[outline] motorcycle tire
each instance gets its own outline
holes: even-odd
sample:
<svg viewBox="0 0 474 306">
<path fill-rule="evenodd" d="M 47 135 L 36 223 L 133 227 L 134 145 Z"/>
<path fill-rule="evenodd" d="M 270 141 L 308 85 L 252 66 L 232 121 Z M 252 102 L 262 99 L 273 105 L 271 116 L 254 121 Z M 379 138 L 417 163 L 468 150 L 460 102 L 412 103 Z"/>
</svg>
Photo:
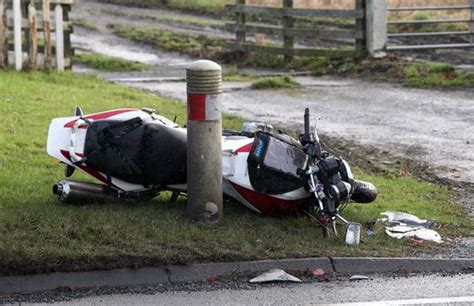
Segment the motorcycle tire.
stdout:
<svg viewBox="0 0 474 306">
<path fill-rule="evenodd" d="M 351 200 L 352 200 L 357 203 L 369 203 L 373 202 L 377 198 L 378 192 L 375 186 L 371 183 L 363 181 L 358 180 L 354 180 L 354 190 L 351 196 Z"/>
</svg>

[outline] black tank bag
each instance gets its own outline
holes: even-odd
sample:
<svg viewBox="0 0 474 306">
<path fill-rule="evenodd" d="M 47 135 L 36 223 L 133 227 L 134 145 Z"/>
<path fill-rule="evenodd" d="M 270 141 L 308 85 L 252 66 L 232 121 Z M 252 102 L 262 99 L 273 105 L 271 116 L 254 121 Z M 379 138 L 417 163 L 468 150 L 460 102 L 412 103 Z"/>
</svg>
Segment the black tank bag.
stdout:
<svg viewBox="0 0 474 306">
<path fill-rule="evenodd" d="M 250 181 L 253 188 L 258 192 L 270 194 L 283 194 L 301 188 L 304 184 L 304 180 L 299 174 L 299 169 L 305 169 L 308 161 L 308 156 L 304 152 L 301 144 L 289 136 L 263 132 L 258 132 L 256 136 L 250 153 L 248 159 L 248 166 Z"/>
</svg>

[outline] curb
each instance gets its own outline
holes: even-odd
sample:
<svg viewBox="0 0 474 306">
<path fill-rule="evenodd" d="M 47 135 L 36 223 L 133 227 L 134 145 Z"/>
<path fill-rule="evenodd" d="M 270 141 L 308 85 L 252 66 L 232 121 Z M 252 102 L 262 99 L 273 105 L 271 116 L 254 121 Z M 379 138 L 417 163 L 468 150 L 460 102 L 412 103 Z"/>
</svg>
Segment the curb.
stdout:
<svg viewBox="0 0 474 306">
<path fill-rule="evenodd" d="M 190 282 L 207 281 L 209 277 L 224 276 L 246 273 L 255 273 L 277 268 L 289 271 L 303 272 L 320 268 L 329 273 L 349 274 L 435 272 L 455 272 L 472 271 L 474 267 L 474 258 L 462 259 L 434 259 L 412 258 L 371 258 L 365 257 L 359 258 L 343 257 L 325 258 L 327 257 L 317 258 L 289 259 L 220 263 L 195 264 L 178 266 L 153 267 L 134 269 L 121 269 L 105 271 L 77 272 L 62 272 L 47 274 L 16 276 L 0 276 L 0 294 L 13 294 L 53 290 L 66 287 L 72 289 L 99 287 L 107 286 L 112 287 L 147 285 L 166 283 Z"/>
</svg>

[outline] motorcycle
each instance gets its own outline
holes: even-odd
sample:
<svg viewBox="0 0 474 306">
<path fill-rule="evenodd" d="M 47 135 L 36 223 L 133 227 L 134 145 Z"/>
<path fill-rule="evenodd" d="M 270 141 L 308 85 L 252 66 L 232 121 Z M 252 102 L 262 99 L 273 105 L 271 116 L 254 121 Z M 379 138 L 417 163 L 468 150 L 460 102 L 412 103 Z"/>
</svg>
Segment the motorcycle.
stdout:
<svg viewBox="0 0 474 306">
<path fill-rule="evenodd" d="M 121 199 L 136 200 L 150 200 L 163 191 L 172 191 L 172 202 L 186 192 L 186 129 L 150 109 L 118 109 L 87 115 L 77 106 L 74 116 L 53 119 L 50 124 L 47 145 L 47 153 L 66 165 L 65 178 L 53 186 L 53 193 L 63 202 L 92 202 Z M 340 214 L 349 202 L 370 203 L 377 197 L 377 190 L 372 184 L 354 179 L 348 163 L 341 158 L 334 157 L 322 150 L 316 131 L 310 132 L 310 112 L 306 108 L 304 118 L 304 132 L 297 140 L 285 134 L 272 132 L 272 126 L 266 124 L 251 122 L 244 124 L 242 131 L 224 131 L 222 138 L 222 164 L 223 192 L 257 213 L 264 214 L 288 213 L 301 211 L 321 226 L 324 237 L 328 236 L 329 226 L 337 236 L 336 223 L 337 219 L 347 224 L 346 239 L 356 243 L 360 240 L 361 225 L 349 222 Z M 69 180 L 77 168 L 101 182 L 97 184 Z"/>
</svg>

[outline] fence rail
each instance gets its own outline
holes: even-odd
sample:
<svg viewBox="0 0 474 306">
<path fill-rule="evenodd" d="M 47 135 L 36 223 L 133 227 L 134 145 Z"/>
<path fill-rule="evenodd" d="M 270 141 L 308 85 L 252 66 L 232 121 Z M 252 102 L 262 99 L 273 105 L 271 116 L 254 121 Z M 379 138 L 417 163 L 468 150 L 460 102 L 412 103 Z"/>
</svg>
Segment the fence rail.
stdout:
<svg viewBox="0 0 474 306">
<path fill-rule="evenodd" d="M 48 69 L 54 67 L 59 70 L 71 68 L 73 52 L 70 36 L 73 30 L 72 24 L 69 20 L 69 14 L 73 0 L 30 0 L 26 1 L 16 0 L 0 0 L 0 68 L 8 67 L 13 62 L 17 71 L 25 68 L 34 69 L 41 67 Z M 10 37 L 14 37 L 12 41 Z"/>
<path fill-rule="evenodd" d="M 283 55 L 288 62 L 295 56 L 322 56 L 335 57 L 360 56 L 365 53 L 365 0 L 356 0 L 357 6 L 352 10 L 316 9 L 305 9 L 293 8 L 293 0 L 282 0 L 283 8 L 251 6 L 245 4 L 246 0 L 236 0 L 236 5 L 228 5 L 224 8 L 227 12 L 235 14 L 235 23 L 226 23 L 226 29 L 232 32 L 236 33 L 236 42 L 229 45 L 233 49 L 252 52 L 261 52 L 279 55 Z M 356 26 L 352 29 L 332 29 L 314 28 L 295 26 L 295 20 L 302 17 L 307 18 L 337 18 L 354 19 Z M 357 41 L 353 49 L 341 49 L 307 48 L 295 47 L 295 38 L 351 39 Z M 283 42 L 283 46 L 273 46 L 259 45 L 246 42 L 247 34 L 265 34 L 282 37 Z M 254 23 L 247 23 L 247 17 L 252 15 L 267 16 L 279 20 L 281 25 L 258 24 Z"/>
<path fill-rule="evenodd" d="M 458 40 L 464 37 L 467 43 L 462 43 L 458 41 L 455 43 L 433 43 L 397 45 L 388 45 L 386 50 L 391 51 L 418 50 L 435 49 L 468 48 L 474 48 L 474 0 L 471 0 L 471 5 L 436 6 L 416 7 L 408 7 L 390 8 L 388 9 L 389 13 L 427 11 L 468 11 L 469 18 L 448 19 L 414 20 L 392 20 L 388 21 L 388 25 L 395 26 L 402 26 L 411 25 L 420 27 L 424 25 L 435 25 L 440 26 L 444 24 L 459 24 L 463 23 L 467 24 L 467 30 L 452 31 L 446 30 L 448 29 L 438 31 L 428 32 L 426 30 L 417 32 L 389 32 L 386 37 L 390 38 L 403 39 L 417 38 L 421 39 L 424 37 L 428 38 L 439 37 L 456 37 Z"/>
</svg>

